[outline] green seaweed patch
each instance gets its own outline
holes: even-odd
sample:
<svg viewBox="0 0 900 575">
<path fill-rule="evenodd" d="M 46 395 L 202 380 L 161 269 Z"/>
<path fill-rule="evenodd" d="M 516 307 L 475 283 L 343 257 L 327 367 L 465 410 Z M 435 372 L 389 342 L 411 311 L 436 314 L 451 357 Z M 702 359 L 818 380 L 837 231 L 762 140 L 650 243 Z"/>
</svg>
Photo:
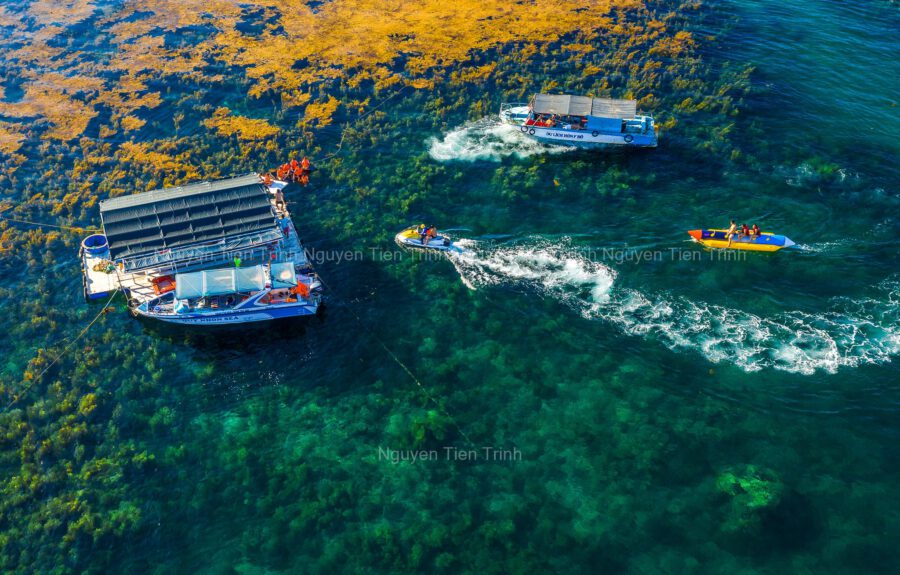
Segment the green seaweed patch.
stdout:
<svg viewBox="0 0 900 575">
<path fill-rule="evenodd" d="M 777 475 L 771 470 L 753 465 L 742 465 L 733 467 L 722 473 L 716 479 L 715 486 L 719 495 L 724 497 L 724 513 L 720 525 L 721 532 L 728 535 L 763 537 L 763 523 L 767 514 L 773 512 L 781 501 L 785 491 L 785 486 Z"/>
</svg>

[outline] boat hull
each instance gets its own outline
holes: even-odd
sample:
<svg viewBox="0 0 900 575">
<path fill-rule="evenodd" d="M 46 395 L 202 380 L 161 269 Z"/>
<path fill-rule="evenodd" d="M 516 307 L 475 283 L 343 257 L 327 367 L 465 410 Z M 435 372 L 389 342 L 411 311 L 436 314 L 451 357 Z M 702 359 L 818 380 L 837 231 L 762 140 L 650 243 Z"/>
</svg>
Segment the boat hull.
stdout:
<svg viewBox="0 0 900 575">
<path fill-rule="evenodd" d="M 265 309 L 254 307 L 247 309 L 225 310 L 218 312 L 192 313 L 183 313 L 179 314 L 146 312 L 137 307 L 134 312 L 139 316 L 181 325 L 230 325 L 263 321 L 269 321 L 277 319 L 315 315 L 318 309 L 318 304 L 300 303 L 295 305 L 280 305 Z"/>
<path fill-rule="evenodd" d="M 739 237 L 736 233 L 729 246 L 726 230 L 703 229 L 689 231 L 688 234 L 697 242 L 707 247 L 715 249 L 728 249 L 763 252 L 774 252 L 795 245 L 793 241 L 785 236 L 764 232 L 758 236 Z"/>
<path fill-rule="evenodd" d="M 519 129 L 526 136 L 546 144 L 582 147 L 603 147 L 613 145 L 632 147 L 656 147 L 658 142 L 655 133 L 643 134 L 611 134 L 598 131 L 578 130 L 521 125 Z"/>
</svg>

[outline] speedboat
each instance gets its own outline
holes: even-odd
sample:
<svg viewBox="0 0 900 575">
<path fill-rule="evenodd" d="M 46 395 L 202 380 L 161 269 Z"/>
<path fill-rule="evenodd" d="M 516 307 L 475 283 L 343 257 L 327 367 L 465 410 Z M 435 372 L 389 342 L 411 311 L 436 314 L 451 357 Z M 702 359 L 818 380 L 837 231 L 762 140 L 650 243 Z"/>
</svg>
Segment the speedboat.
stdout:
<svg viewBox="0 0 900 575">
<path fill-rule="evenodd" d="M 779 235 L 768 232 L 763 232 L 758 235 L 749 235 L 743 236 L 736 232 L 733 236 L 730 247 L 727 235 L 727 230 L 715 229 L 700 229 L 687 231 L 694 240 L 707 247 L 714 248 L 769 252 L 773 252 L 796 245 L 793 241 L 783 235 Z"/>
<path fill-rule="evenodd" d="M 396 234 L 395 240 L 398 245 L 414 249 L 440 252 L 461 253 L 467 250 L 466 249 L 445 235 L 441 234 L 431 238 L 424 244 L 421 231 L 426 227 L 423 225 L 418 225 L 409 227 Z"/>
</svg>

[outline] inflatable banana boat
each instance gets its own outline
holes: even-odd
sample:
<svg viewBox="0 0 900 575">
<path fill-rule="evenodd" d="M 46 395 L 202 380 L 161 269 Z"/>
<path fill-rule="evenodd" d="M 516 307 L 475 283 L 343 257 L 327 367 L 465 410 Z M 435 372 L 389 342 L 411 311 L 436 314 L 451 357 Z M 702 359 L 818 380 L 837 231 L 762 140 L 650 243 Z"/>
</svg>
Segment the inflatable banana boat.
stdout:
<svg viewBox="0 0 900 575">
<path fill-rule="evenodd" d="M 734 234 L 730 246 L 727 236 L 727 230 L 712 229 L 688 230 L 689 235 L 696 241 L 707 247 L 714 248 L 731 249 L 766 252 L 773 252 L 796 245 L 793 241 L 785 236 L 766 232 L 756 235 L 741 236 L 738 232 Z"/>
</svg>

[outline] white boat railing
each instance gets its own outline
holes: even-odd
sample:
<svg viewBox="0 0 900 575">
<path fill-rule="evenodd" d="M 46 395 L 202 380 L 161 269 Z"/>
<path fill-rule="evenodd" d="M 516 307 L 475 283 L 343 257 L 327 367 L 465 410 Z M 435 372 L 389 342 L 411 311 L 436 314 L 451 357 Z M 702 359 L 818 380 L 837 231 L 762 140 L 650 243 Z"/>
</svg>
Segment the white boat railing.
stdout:
<svg viewBox="0 0 900 575">
<path fill-rule="evenodd" d="M 272 229 L 264 232 L 243 236 L 223 239 L 210 244 L 165 250 L 149 254 L 121 259 L 124 266 L 124 271 L 131 272 L 163 267 L 162 266 L 191 261 L 206 261 L 213 262 L 227 257 L 229 253 L 275 242 L 283 238 L 283 234 L 280 229 Z"/>
</svg>

